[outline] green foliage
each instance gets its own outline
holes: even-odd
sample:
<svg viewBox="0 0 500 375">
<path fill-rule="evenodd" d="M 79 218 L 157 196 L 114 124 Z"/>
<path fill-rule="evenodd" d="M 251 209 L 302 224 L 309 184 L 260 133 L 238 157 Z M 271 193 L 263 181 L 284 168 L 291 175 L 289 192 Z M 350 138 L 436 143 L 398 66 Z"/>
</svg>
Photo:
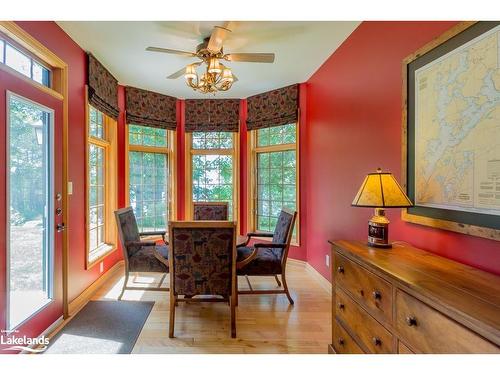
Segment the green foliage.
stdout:
<svg viewBox="0 0 500 375">
<path fill-rule="evenodd" d="M 130 202 L 136 216 L 140 231 L 151 230 L 160 230 L 166 228 L 166 218 L 168 217 L 167 190 L 168 186 L 167 155 L 159 153 L 129 152 L 129 174 L 130 178 L 129 185 Z"/>
<path fill-rule="evenodd" d="M 140 145 L 158 147 L 167 147 L 167 130 L 145 126 L 135 125 L 130 124 L 129 127 L 129 143 L 133 145 Z"/>
<path fill-rule="evenodd" d="M 282 208 L 296 209 L 296 153 L 293 149 L 289 151 L 267 152 L 259 152 L 257 155 L 257 230 L 272 232 L 275 227 L 277 219 Z"/>
<path fill-rule="evenodd" d="M 192 162 L 193 194 L 193 201 L 225 201 L 229 203 L 229 209 L 230 217 L 232 217 L 233 189 L 233 173 L 232 156 L 228 155 L 194 155 Z"/>
<path fill-rule="evenodd" d="M 9 129 L 9 138 L 10 172 L 9 176 L 11 217 L 15 224 L 19 225 L 30 220 L 41 220 L 44 214 L 47 190 L 47 184 L 45 172 L 48 158 L 47 151 L 47 140 L 44 133 L 43 145 L 38 145 L 34 124 L 41 126 L 48 121 L 48 115 L 38 107 L 11 96 L 9 104 L 10 118 Z"/>
<path fill-rule="evenodd" d="M 258 147 L 262 147 L 275 145 L 288 144 L 292 144 L 296 143 L 296 123 L 261 129 L 257 130 L 257 143 Z"/>
<path fill-rule="evenodd" d="M 193 149 L 231 149 L 233 146 L 233 133 L 229 132 L 192 132 L 192 145 Z"/>
</svg>

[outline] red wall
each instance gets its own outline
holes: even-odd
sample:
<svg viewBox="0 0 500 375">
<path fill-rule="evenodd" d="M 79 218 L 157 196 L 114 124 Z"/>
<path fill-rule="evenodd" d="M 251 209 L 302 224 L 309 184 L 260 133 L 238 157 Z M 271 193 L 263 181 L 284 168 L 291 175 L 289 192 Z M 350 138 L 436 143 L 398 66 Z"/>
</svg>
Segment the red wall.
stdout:
<svg viewBox="0 0 500 375">
<path fill-rule="evenodd" d="M 85 53 L 55 22 L 15 22 L 67 63 L 69 67 L 69 145 L 68 165 L 69 181 L 73 181 L 73 194 L 69 198 L 69 220 L 67 224 L 69 240 L 69 301 L 73 300 L 101 275 L 99 264 L 89 270 L 85 270 L 85 238 L 85 149 L 86 145 L 85 134 L 85 102 L 86 60 Z M 120 252 L 116 251 L 103 260 L 103 272 L 105 272 L 121 258 Z"/>
<path fill-rule="evenodd" d="M 325 255 L 331 251 L 327 239 L 356 239 L 365 240 L 367 235 L 367 223 L 373 210 L 350 207 L 351 202 L 367 172 L 374 172 L 377 167 L 393 172 L 399 181 L 401 170 L 401 62 L 403 58 L 453 26 L 455 22 L 363 22 L 307 82 L 307 164 L 308 178 L 303 187 L 307 192 L 307 261 L 326 277 L 330 278 L 330 271 L 325 265 Z M 400 210 L 394 209 L 387 213 L 391 222 L 390 237 L 476 267 L 495 273 L 500 275 L 500 242 L 464 235 L 403 222 L 400 218 Z"/>
</svg>

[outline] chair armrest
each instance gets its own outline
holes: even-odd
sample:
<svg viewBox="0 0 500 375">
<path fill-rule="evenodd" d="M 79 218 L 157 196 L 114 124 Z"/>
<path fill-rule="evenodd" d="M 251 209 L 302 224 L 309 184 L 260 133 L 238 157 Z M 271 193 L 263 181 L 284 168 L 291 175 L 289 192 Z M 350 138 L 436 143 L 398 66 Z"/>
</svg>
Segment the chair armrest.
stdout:
<svg viewBox="0 0 500 375">
<path fill-rule="evenodd" d="M 149 231 L 141 232 L 140 231 L 139 236 L 144 236 L 162 236 L 163 241 L 167 244 L 168 244 L 165 237 L 167 232 L 164 230 L 160 230 L 162 231 Z"/>
<path fill-rule="evenodd" d="M 160 231 L 149 231 L 141 232 L 140 231 L 139 236 L 146 236 L 159 235 L 164 236 L 166 233 L 166 231 L 164 230 Z"/>
<path fill-rule="evenodd" d="M 282 249 L 286 248 L 287 244 L 285 243 L 257 243 L 252 246 L 255 248 L 282 248 Z"/>
<path fill-rule="evenodd" d="M 263 232 L 250 232 L 246 234 L 248 235 L 246 236 L 251 237 L 266 237 L 271 238 L 275 235 L 273 233 Z"/>
<path fill-rule="evenodd" d="M 238 248 L 247 246 L 250 241 L 252 237 L 264 237 L 271 238 L 275 235 L 273 233 L 269 233 L 263 232 L 264 233 L 254 232 L 248 232 L 247 234 L 247 238 L 245 242 L 236 246 Z"/>
</svg>

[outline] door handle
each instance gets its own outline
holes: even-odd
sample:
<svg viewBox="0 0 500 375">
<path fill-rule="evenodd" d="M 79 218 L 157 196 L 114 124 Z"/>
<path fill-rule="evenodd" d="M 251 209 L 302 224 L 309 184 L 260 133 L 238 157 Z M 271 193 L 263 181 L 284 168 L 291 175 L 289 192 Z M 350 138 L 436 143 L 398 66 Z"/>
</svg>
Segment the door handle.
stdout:
<svg viewBox="0 0 500 375">
<path fill-rule="evenodd" d="M 65 230 L 66 228 L 64 223 L 60 223 L 62 224 L 57 224 L 56 227 L 57 232 L 61 232 Z"/>
</svg>

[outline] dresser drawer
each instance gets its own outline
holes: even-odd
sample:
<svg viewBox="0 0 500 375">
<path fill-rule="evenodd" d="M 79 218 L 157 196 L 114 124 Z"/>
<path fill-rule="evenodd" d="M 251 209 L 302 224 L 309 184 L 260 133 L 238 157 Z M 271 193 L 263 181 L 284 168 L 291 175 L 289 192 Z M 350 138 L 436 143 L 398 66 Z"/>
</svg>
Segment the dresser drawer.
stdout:
<svg viewBox="0 0 500 375">
<path fill-rule="evenodd" d="M 392 285 L 356 263 L 335 252 L 335 281 L 351 293 L 357 301 L 367 308 L 370 312 L 379 313 L 390 323 L 392 319 Z"/>
<path fill-rule="evenodd" d="M 336 316 L 344 322 L 350 329 L 350 331 L 355 332 L 362 344 L 372 353 L 392 353 L 392 334 L 388 331 L 379 323 L 365 311 L 350 297 L 337 287 L 336 292 L 336 307 L 335 305 Z"/>
<path fill-rule="evenodd" d="M 424 353 L 500 353 L 499 348 L 479 336 L 448 317 L 408 294 L 400 290 L 397 290 L 396 297 L 396 328 L 401 336 L 412 346 Z"/>
<path fill-rule="evenodd" d="M 341 354 L 363 354 L 363 351 L 345 329 L 334 319 L 333 338 L 333 346 L 336 353 Z"/>
</svg>

